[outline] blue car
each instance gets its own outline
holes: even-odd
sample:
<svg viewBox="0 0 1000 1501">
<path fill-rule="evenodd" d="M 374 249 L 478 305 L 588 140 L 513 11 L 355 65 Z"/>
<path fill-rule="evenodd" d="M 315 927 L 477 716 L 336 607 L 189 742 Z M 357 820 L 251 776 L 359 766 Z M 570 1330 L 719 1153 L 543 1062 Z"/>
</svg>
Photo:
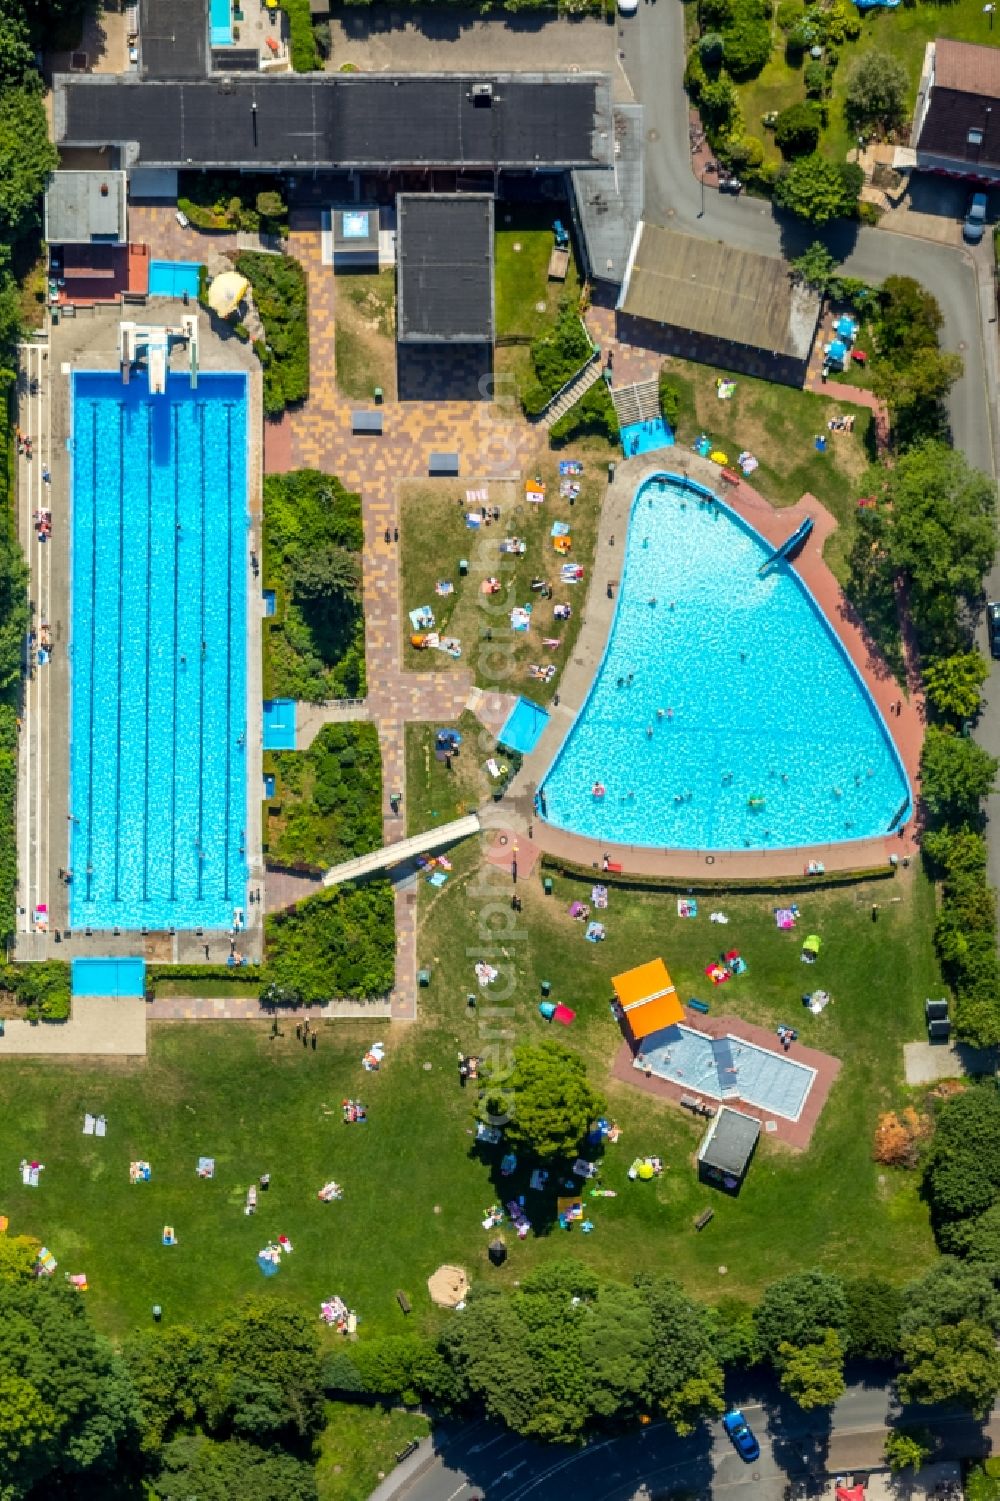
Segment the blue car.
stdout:
<svg viewBox="0 0 1000 1501">
<path fill-rule="evenodd" d="M 760 1445 L 740 1409 L 733 1409 L 725 1414 L 722 1421 L 725 1429 L 741 1458 L 747 1463 L 755 1462 L 760 1457 Z"/>
</svg>

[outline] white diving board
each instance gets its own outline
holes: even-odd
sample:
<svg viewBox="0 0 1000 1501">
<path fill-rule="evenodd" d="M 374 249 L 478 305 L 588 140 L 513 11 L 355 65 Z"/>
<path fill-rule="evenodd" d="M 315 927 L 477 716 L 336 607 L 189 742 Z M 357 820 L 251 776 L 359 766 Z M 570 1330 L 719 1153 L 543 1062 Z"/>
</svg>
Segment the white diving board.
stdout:
<svg viewBox="0 0 1000 1501">
<path fill-rule="evenodd" d="M 376 851 L 356 857 L 328 869 L 322 877 L 323 885 L 329 887 L 398 865 L 479 832 L 481 827 L 478 815 L 473 813 L 441 826 L 384 847 Z"/>
</svg>

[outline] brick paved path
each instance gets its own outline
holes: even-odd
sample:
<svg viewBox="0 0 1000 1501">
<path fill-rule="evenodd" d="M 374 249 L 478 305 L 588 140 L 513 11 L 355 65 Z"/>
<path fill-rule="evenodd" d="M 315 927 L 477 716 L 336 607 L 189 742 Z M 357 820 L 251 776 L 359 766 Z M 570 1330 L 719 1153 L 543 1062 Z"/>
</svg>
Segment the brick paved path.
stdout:
<svg viewBox="0 0 1000 1501">
<path fill-rule="evenodd" d="M 147 1002 L 143 1011 L 147 1020 L 170 1021 L 272 1020 L 275 1013 L 263 1007 L 257 998 L 226 997 L 220 998 L 169 997 Z M 363 1001 L 333 1000 L 321 1006 L 303 1007 L 277 1013 L 280 1027 L 287 1030 L 288 1026 L 306 1019 L 315 1020 L 353 1018 L 386 1018 L 389 1014 L 389 1004 L 383 1000 Z"/>
<path fill-rule="evenodd" d="M 386 844 L 405 835 L 405 812 L 393 816 L 389 794 L 405 791 L 405 724 L 410 721 L 455 720 L 466 706 L 478 704 L 470 671 L 408 672 L 401 669 L 401 628 L 398 544 L 384 541 L 400 525 L 398 481 L 426 476 L 430 451 L 458 451 L 462 478 L 469 481 L 518 475 L 538 447 L 539 437 L 516 418 L 504 421 L 505 409 L 488 402 L 388 402 L 383 408 L 384 434 L 362 438 L 351 433 L 350 412 L 359 405 L 340 394 L 335 380 L 335 284 L 332 268 L 321 265 L 320 216 L 312 212 L 293 215 L 288 250 L 305 268 L 309 277 L 310 397 L 305 406 L 265 429 L 265 469 L 270 473 L 309 466 L 336 476 L 349 488 L 361 493 L 365 541 L 363 564 L 366 628 L 367 716 L 377 724 L 382 757 L 384 801 L 383 830 Z M 416 894 L 396 886 L 397 965 L 391 1012 L 394 1019 L 416 1019 Z"/>
</svg>

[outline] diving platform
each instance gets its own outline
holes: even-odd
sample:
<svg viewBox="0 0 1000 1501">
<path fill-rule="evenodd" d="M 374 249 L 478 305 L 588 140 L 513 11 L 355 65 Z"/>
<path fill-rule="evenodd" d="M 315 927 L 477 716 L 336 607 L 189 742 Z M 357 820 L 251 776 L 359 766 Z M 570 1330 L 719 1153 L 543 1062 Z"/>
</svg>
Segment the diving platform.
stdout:
<svg viewBox="0 0 1000 1501">
<path fill-rule="evenodd" d="M 123 320 L 119 325 L 119 360 L 123 384 L 128 384 L 132 369 L 142 364 L 147 367 L 150 395 L 165 394 L 167 370 L 171 350 L 174 344 L 183 344 L 187 349 L 191 389 L 197 388 L 199 337 L 199 322 L 197 314 L 185 314 L 178 325 L 149 325 Z"/>
<path fill-rule="evenodd" d="M 362 878 L 410 861 L 480 832 L 481 825 L 477 814 L 473 813 L 449 823 L 383 847 L 378 850 L 351 859 L 328 869 L 322 877 L 322 884 L 327 887 Z"/>
</svg>

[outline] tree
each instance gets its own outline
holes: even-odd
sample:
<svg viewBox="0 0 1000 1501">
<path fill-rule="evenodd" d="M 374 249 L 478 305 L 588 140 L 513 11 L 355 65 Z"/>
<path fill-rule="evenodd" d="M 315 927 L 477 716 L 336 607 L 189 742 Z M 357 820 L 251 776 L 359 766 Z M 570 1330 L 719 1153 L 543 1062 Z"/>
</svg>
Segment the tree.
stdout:
<svg viewBox="0 0 1000 1501">
<path fill-rule="evenodd" d="M 903 355 L 903 364 L 909 360 L 916 349 L 937 348 L 939 341 L 939 332 L 943 324 L 943 315 L 936 299 L 913 278 L 902 276 L 890 276 L 885 279 L 878 293 L 878 319 L 876 325 L 877 342 L 881 355 L 896 363 L 896 356 Z"/>
<path fill-rule="evenodd" d="M 940 717 L 958 722 L 974 718 L 979 712 L 982 687 L 989 674 L 989 666 L 980 652 L 973 650 L 930 661 L 924 669 L 924 685 L 927 697 Z"/>
<path fill-rule="evenodd" d="M 821 241 L 814 241 L 799 257 L 790 263 L 796 278 L 821 293 L 826 292 L 834 275 L 838 262 L 836 258 Z"/>
<path fill-rule="evenodd" d="M 723 36 L 717 32 L 709 32 L 702 36 L 698 44 L 698 53 L 704 67 L 708 73 L 716 73 L 722 65 L 724 46 Z"/>
<path fill-rule="evenodd" d="M 845 1281 L 847 1307 L 846 1353 L 850 1358 L 889 1361 L 896 1359 L 900 1345 L 899 1325 L 903 1302 L 901 1290 L 895 1285 L 875 1276 L 865 1276 Z"/>
<path fill-rule="evenodd" d="M 996 1331 L 1000 1328 L 1000 1298 L 990 1272 L 982 1266 L 943 1256 L 934 1264 L 923 1278 L 908 1285 L 904 1291 L 904 1302 L 900 1317 L 900 1329 L 904 1340 L 920 1328 L 940 1328 L 970 1320 L 983 1327 Z"/>
<path fill-rule="evenodd" d="M 203 1403 L 209 1428 L 233 1431 L 238 1436 L 289 1443 L 310 1441 L 323 1427 L 324 1417 L 321 1364 L 315 1327 L 297 1308 L 273 1300 L 251 1297 L 211 1332 L 208 1342 Z"/>
<path fill-rule="evenodd" d="M 924 441 L 910 448 L 884 476 L 882 493 L 890 509 L 880 508 L 884 518 L 883 543 L 888 569 L 905 581 L 911 614 L 924 651 L 936 655 L 952 648 L 957 607 L 967 607 L 979 595 L 982 578 L 992 564 L 996 547 L 994 513 L 996 496 L 994 486 L 987 477 L 969 466 L 963 455 L 937 441 Z"/>
<path fill-rule="evenodd" d="M 786 159 L 808 155 L 816 150 L 819 138 L 821 123 L 819 112 L 813 104 L 806 102 L 798 102 L 781 111 L 775 124 L 774 136 L 775 142 Z"/>
<path fill-rule="evenodd" d="M 981 802 L 993 788 L 1000 762 L 971 739 L 959 736 L 949 729 L 930 726 L 926 734 L 921 756 L 921 796 L 930 817 L 935 824 L 957 825 L 978 820 Z"/>
<path fill-rule="evenodd" d="M 924 1326 L 903 1338 L 903 1355 L 906 1367 L 897 1382 L 904 1401 L 925 1404 L 951 1402 L 969 1410 L 978 1418 L 986 1417 L 1000 1389 L 1000 1355 L 992 1329 L 968 1320 L 935 1328 Z"/>
<path fill-rule="evenodd" d="M 110 1473 L 117 1466 L 118 1444 L 134 1431 L 138 1416 L 133 1392 L 122 1362 L 90 1326 L 83 1302 L 73 1290 L 47 1282 L 27 1284 L 0 1281 L 0 1408 L 10 1408 L 0 1442 L 0 1456 L 7 1449 L 0 1469 L 6 1486 L 4 1501 L 15 1498 L 44 1483 L 50 1492 L 59 1491 L 58 1475 L 88 1472 Z"/>
<path fill-rule="evenodd" d="M 872 125 L 887 130 L 902 122 L 906 114 L 909 89 L 909 84 L 905 66 L 891 53 L 871 49 L 856 59 L 849 70 L 845 96 L 845 110 L 852 129 Z"/>
<path fill-rule="evenodd" d="M 207 1352 L 204 1336 L 181 1325 L 134 1335 L 127 1343 L 123 1352 L 137 1398 L 142 1421 L 142 1448 L 150 1452 L 156 1452 L 179 1425 L 193 1423 L 198 1416 L 203 1383 L 203 1368 Z"/>
<path fill-rule="evenodd" d="M 589 1085 L 583 1060 L 556 1043 L 547 1041 L 537 1045 L 526 1045 L 516 1050 L 512 1073 L 507 1081 L 492 1080 L 487 1087 L 481 1109 L 484 1120 L 505 1121 L 506 1137 L 513 1148 L 523 1150 L 542 1160 L 574 1157 L 593 1120 L 602 1114 L 605 1102 Z"/>
<path fill-rule="evenodd" d="M 22 0 L 0 0 L 0 90 L 10 90 L 24 87 L 37 89 L 39 79 L 35 65 L 35 54 L 28 28 L 22 13 Z"/>
<path fill-rule="evenodd" d="M 202 1436 L 191 1434 L 174 1439 L 163 1451 L 161 1472 L 154 1481 L 155 1494 L 164 1501 L 226 1501 L 237 1496 L 243 1501 L 273 1501 L 278 1496 L 284 1501 L 319 1501 L 315 1471 L 311 1463 L 279 1450 L 258 1448 L 254 1443 L 236 1441 L 214 1442 Z"/>
<path fill-rule="evenodd" d="M 454 1382 L 451 1372 L 434 1344 L 415 1335 L 387 1337 L 361 1342 L 351 1351 L 350 1360 L 360 1380 L 360 1389 L 369 1394 L 387 1398 L 397 1398 L 408 1405 L 416 1405 L 422 1398 L 431 1397 L 437 1402 L 448 1399 L 453 1392 Z M 328 1360 L 324 1367 L 324 1384 L 329 1385 L 330 1369 Z"/>
<path fill-rule="evenodd" d="M 836 218 L 855 215 L 863 179 L 863 171 L 853 164 L 832 162 L 817 153 L 799 158 L 781 168 L 775 183 L 774 202 L 798 217 L 816 224 L 825 224 Z"/>
<path fill-rule="evenodd" d="M 36 1273 L 36 1262 L 41 1243 L 32 1236 L 12 1236 L 5 1234 L 0 1236 L 0 1282 L 26 1284 L 32 1281 Z"/>
<path fill-rule="evenodd" d="M 734 0 L 732 19 L 724 30 L 724 53 L 726 70 L 735 80 L 744 80 L 757 76 L 769 60 L 772 46 L 770 23 L 764 18 L 759 0 Z"/>
<path fill-rule="evenodd" d="M 726 129 L 738 114 L 739 102 L 737 91 L 729 79 L 723 77 L 705 83 L 699 97 L 699 112 L 703 121 L 707 127 L 722 130 Z"/>
<path fill-rule="evenodd" d="M 978 1216 L 946 1227 L 948 1234 L 941 1237 L 946 1249 L 954 1254 L 964 1256 L 971 1262 L 993 1266 L 1000 1266 L 1000 1201 Z"/>
<path fill-rule="evenodd" d="M 915 1471 L 923 1467 L 927 1462 L 934 1450 L 934 1439 L 927 1429 L 920 1428 L 890 1429 L 887 1435 L 884 1448 L 885 1458 L 892 1472 L 896 1475 L 909 1467 Z"/>
<path fill-rule="evenodd" d="M 643 1279 L 636 1281 L 648 1309 L 648 1322 L 653 1341 L 648 1378 L 648 1395 L 681 1434 L 690 1432 L 695 1422 L 705 1415 L 719 1415 L 724 1409 L 722 1368 L 718 1359 L 714 1323 L 705 1309 L 692 1301 L 670 1278 Z"/>
<path fill-rule="evenodd" d="M 58 164 L 57 152 L 49 140 L 45 112 L 40 88 L 0 89 L 0 230 L 11 240 L 16 240 L 38 225 L 43 191 L 48 177 Z"/>
<path fill-rule="evenodd" d="M 843 1284 L 839 1278 L 816 1269 L 788 1275 L 766 1289 L 756 1312 L 756 1323 L 762 1351 L 775 1363 L 779 1364 L 779 1347 L 784 1343 L 800 1349 L 832 1329 L 841 1337 L 847 1328 L 848 1310 Z"/>
<path fill-rule="evenodd" d="M 918 442 L 928 440 L 946 440 L 948 432 L 948 416 L 945 403 L 949 391 L 962 374 L 964 366 L 961 355 L 926 346 L 911 362 L 899 365 L 877 362 L 874 367 L 872 384 L 873 392 L 889 405 L 892 416 L 893 436 L 897 449 L 908 449 Z"/>
<path fill-rule="evenodd" d="M 737 1368 L 748 1369 L 759 1363 L 761 1356 L 756 1325 L 752 1306 L 735 1297 L 723 1297 L 708 1313 L 713 1326 L 714 1346 L 717 1359 L 728 1371 Z"/>
<path fill-rule="evenodd" d="M 993 1082 L 971 1086 L 941 1102 L 924 1176 L 924 1186 L 936 1225 L 982 1214 L 1000 1198 L 1000 1093 Z"/>
<path fill-rule="evenodd" d="M 843 1370 L 844 1352 L 839 1336 L 833 1328 L 827 1328 L 819 1341 L 798 1347 L 783 1341 L 778 1349 L 779 1381 L 782 1390 L 805 1410 L 832 1405 L 843 1394 L 845 1387 Z"/>
</svg>

